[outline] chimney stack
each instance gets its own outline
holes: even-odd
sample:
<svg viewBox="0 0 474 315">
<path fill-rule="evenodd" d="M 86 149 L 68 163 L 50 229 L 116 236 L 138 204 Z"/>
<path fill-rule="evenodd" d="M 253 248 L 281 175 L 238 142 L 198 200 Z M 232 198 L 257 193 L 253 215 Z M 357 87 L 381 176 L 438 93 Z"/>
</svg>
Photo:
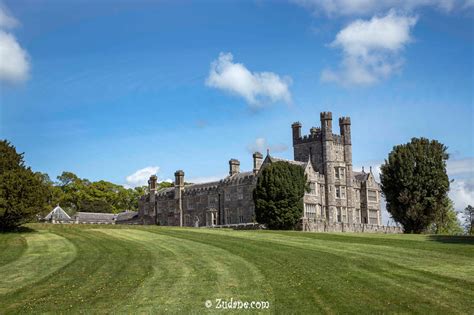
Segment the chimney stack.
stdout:
<svg viewBox="0 0 474 315">
<path fill-rule="evenodd" d="M 253 172 L 256 174 L 260 169 L 263 162 L 263 155 L 259 152 L 255 152 L 253 155 Z"/>
<path fill-rule="evenodd" d="M 236 159 L 231 159 L 229 162 L 229 175 L 232 176 L 239 173 L 240 171 L 240 162 Z"/>
</svg>

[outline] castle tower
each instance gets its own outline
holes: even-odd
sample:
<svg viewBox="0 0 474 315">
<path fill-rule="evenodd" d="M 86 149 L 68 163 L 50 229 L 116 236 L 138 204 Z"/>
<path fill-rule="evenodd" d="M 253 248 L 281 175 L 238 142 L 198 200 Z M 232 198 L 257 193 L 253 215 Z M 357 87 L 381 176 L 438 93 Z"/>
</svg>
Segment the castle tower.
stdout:
<svg viewBox="0 0 474 315">
<path fill-rule="evenodd" d="M 147 213 L 150 216 L 154 216 L 156 221 L 157 216 L 157 212 L 155 200 L 156 200 L 156 196 L 155 194 L 157 186 L 157 176 L 155 175 L 151 175 L 148 181 L 149 197 L 149 205 Z"/>
<path fill-rule="evenodd" d="M 348 223 L 354 223 L 355 205 L 355 192 L 353 186 L 352 180 L 353 176 L 352 153 L 351 136 L 351 122 L 350 117 L 339 117 L 340 134 L 342 139 L 344 150 L 344 160 L 346 167 L 345 177 L 346 179 L 346 187 L 347 209 Z"/>
<path fill-rule="evenodd" d="M 302 126 L 300 122 L 296 122 L 294 123 L 293 123 L 291 127 L 292 127 L 293 141 L 294 142 L 299 139 L 301 138 L 301 126 Z"/>
<path fill-rule="evenodd" d="M 337 218 L 336 209 L 335 194 L 336 190 L 335 185 L 335 159 L 333 147 L 332 118 L 332 112 L 320 112 L 321 130 L 322 134 L 321 138 L 322 146 L 322 151 L 323 171 L 325 178 L 326 216 L 329 222 L 335 222 Z"/>
<path fill-rule="evenodd" d="M 184 172 L 181 170 L 179 170 L 175 172 L 175 193 L 176 207 L 175 209 L 179 216 L 179 226 L 183 227 L 183 220 L 182 195 L 184 188 Z"/>
</svg>

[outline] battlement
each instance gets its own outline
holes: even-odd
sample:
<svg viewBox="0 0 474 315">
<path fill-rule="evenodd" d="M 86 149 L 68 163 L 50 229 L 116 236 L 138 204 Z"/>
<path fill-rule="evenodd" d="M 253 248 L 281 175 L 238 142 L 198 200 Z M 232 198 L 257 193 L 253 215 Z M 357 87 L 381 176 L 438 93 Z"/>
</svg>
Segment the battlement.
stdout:
<svg viewBox="0 0 474 315">
<path fill-rule="evenodd" d="M 339 125 L 350 125 L 351 123 L 350 117 L 340 117 L 339 120 Z"/>
<path fill-rule="evenodd" d="M 320 120 L 332 120 L 332 112 L 321 112 L 320 115 Z"/>
</svg>

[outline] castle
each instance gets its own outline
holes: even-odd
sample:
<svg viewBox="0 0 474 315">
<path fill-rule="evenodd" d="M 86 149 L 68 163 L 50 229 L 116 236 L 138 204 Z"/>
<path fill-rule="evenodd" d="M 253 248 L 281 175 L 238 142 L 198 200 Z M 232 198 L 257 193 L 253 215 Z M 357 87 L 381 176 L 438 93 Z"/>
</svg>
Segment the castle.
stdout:
<svg viewBox="0 0 474 315">
<path fill-rule="evenodd" d="M 181 170 L 176 171 L 174 187 L 157 190 L 157 177 L 153 175 L 149 180 L 149 192 L 139 200 L 139 218 L 143 224 L 157 224 L 161 225 L 198 227 L 205 226 L 222 226 L 255 222 L 255 212 L 253 193 L 259 173 L 266 165 L 279 161 L 283 161 L 303 167 L 309 183 L 310 191 L 304 194 L 304 213 L 301 221 L 303 230 L 364 231 L 368 229 L 387 232 L 389 227 L 381 227 L 380 186 L 376 181 L 371 171 L 354 172 L 352 162 L 351 122 L 349 117 L 339 117 L 340 134 L 333 134 L 332 112 L 322 112 L 320 116 L 321 128 L 311 128 L 309 134 L 302 136 L 300 122 L 292 123 L 292 132 L 294 160 L 286 160 L 271 156 L 268 151 L 265 158 L 258 152 L 253 153 L 253 171 L 240 172 L 240 162 L 234 158 L 229 161 L 229 175 L 219 181 L 185 185 L 185 173 Z"/>
</svg>

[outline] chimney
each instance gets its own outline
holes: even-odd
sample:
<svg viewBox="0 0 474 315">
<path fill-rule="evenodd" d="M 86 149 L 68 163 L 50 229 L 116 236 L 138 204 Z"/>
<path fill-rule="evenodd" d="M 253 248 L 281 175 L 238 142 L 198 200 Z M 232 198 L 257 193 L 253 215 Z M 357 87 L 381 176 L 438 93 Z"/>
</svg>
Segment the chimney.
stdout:
<svg viewBox="0 0 474 315">
<path fill-rule="evenodd" d="M 155 191 L 156 191 L 157 177 L 156 175 L 152 175 L 152 177 L 151 175 L 148 181 L 149 189 L 150 192 Z"/>
<path fill-rule="evenodd" d="M 232 176 L 240 172 L 240 162 L 236 159 L 231 159 L 229 162 L 229 175 Z"/>
<path fill-rule="evenodd" d="M 255 152 L 253 155 L 253 171 L 255 174 L 260 170 L 263 160 L 263 155 L 259 152 Z"/>
<path fill-rule="evenodd" d="M 184 187 L 184 172 L 181 170 L 177 170 L 175 173 L 175 187 Z"/>
</svg>

